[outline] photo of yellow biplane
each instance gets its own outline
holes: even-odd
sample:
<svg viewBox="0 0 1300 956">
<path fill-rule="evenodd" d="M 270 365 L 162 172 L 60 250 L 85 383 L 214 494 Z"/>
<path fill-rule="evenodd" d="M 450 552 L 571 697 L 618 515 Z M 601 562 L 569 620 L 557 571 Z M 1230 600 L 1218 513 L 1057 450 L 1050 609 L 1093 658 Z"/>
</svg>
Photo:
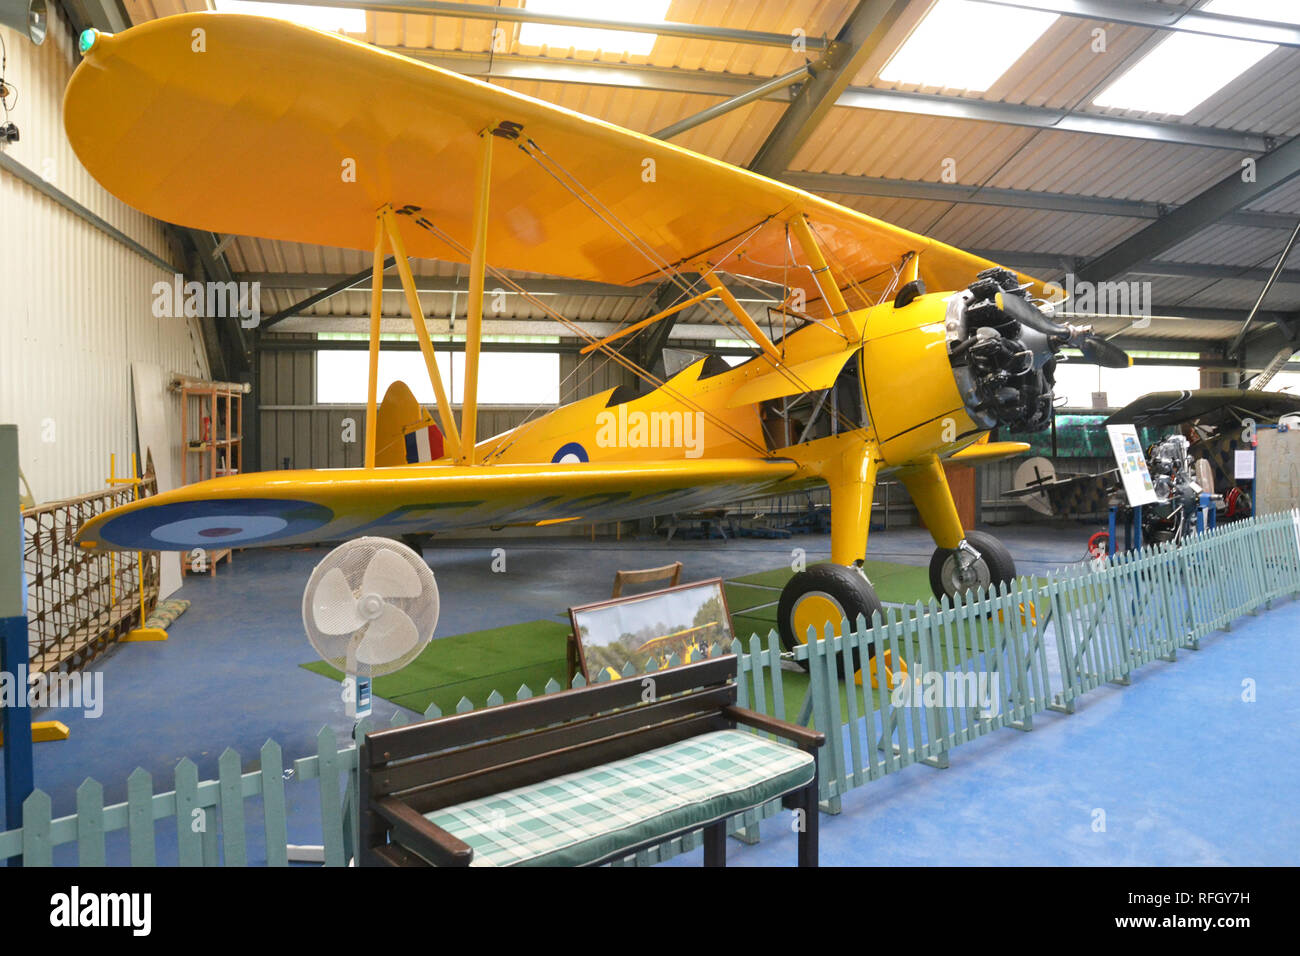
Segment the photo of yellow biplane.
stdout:
<svg viewBox="0 0 1300 956">
<path fill-rule="evenodd" d="M 193 484 L 101 514 L 80 529 L 81 547 L 132 551 L 279 545 L 479 528 L 635 519 L 823 484 L 831 496 L 831 562 L 795 574 L 780 596 L 780 628 L 787 646 L 817 628 L 881 609 L 863 572 L 874 486 L 886 474 L 904 482 L 936 544 L 930 579 L 939 596 L 998 583 L 1016 575 L 1012 556 L 995 537 L 963 527 L 945 478 L 944 462 L 978 463 L 1020 454 L 1027 444 L 989 441 L 991 430 L 1034 431 L 1050 421 L 1054 372 L 1061 348 L 1079 349 L 1084 361 L 1125 367 L 1129 357 L 1085 328 L 1058 322 L 1035 279 L 787 185 L 631 131 L 346 38 L 260 17 L 202 13 L 156 19 L 116 35 L 86 31 L 80 43 L 84 58 L 66 89 L 65 125 L 76 154 L 100 183 L 124 202 L 158 219 L 208 231 L 374 251 L 364 467 L 244 473 Z M 550 309 L 558 326 L 637 375 L 645 389 L 616 388 L 554 409 L 503 435 L 479 435 L 476 390 L 486 281 L 528 293 L 501 269 L 618 284 L 671 283 L 678 298 L 667 309 L 600 339 Z M 394 256 L 438 406 L 433 460 L 411 463 L 404 448 L 412 427 L 430 425 L 405 386 L 377 396 L 381 273 Z M 457 418 L 438 368 L 410 268 L 411 257 L 468 263 L 470 279 L 464 402 Z M 661 378 L 634 364 L 621 350 L 632 335 L 698 303 L 754 346 L 753 357 L 735 366 L 706 354 Z M 727 282 L 737 278 L 780 286 L 783 304 L 763 327 L 738 303 Z"/>
</svg>

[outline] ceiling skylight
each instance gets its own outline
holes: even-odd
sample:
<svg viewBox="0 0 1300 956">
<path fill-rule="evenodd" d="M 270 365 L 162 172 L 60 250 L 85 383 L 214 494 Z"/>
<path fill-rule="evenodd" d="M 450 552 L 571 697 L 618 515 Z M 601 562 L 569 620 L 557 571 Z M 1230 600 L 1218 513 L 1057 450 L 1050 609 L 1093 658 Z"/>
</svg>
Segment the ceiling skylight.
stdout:
<svg viewBox="0 0 1300 956">
<path fill-rule="evenodd" d="M 1189 33 L 1172 33 L 1092 100 L 1095 106 L 1173 115 L 1185 115 L 1276 50 L 1276 46 L 1266 43 Z M 1293 0 L 1213 0 L 1198 9 L 1202 12 L 1280 21 L 1300 24 L 1300 12 Z"/>
<path fill-rule="evenodd" d="M 544 46 L 554 50 L 599 51 L 632 55 L 648 55 L 657 39 L 657 34 L 538 23 L 522 23 L 518 42 L 525 46 Z M 524 9 L 534 12 L 635 23 L 664 21 L 671 0 L 620 0 L 616 5 L 604 0 L 528 0 Z"/>
<path fill-rule="evenodd" d="M 215 0 L 214 6 L 218 12 L 257 15 L 280 19 L 328 32 L 364 33 L 366 28 L 365 11 L 357 9 L 312 6 L 286 3 L 260 2 L 253 0 Z"/>
<path fill-rule="evenodd" d="M 1055 13 L 995 7 L 969 0 L 939 0 L 878 75 L 884 81 L 929 87 L 983 92 L 994 84 L 1059 17 Z"/>
</svg>

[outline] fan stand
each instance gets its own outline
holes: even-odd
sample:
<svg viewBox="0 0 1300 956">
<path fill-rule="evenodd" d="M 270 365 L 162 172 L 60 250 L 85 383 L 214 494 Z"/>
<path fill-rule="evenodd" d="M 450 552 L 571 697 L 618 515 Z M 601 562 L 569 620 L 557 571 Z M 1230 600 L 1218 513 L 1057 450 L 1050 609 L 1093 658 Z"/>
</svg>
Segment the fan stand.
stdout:
<svg viewBox="0 0 1300 956">
<path fill-rule="evenodd" d="M 352 736 L 355 742 L 360 722 L 372 714 L 371 677 L 358 675 L 355 654 L 359 641 L 354 640 L 349 643 L 346 662 L 347 671 L 343 683 L 346 716 L 354 717 Z M 297 845 L 289 844 L 286 848 L 288 862 L 324 863 L 324 847 L 319 845 Z M 355 865 L 355 859 L 349 864 Z"/>
</svg>

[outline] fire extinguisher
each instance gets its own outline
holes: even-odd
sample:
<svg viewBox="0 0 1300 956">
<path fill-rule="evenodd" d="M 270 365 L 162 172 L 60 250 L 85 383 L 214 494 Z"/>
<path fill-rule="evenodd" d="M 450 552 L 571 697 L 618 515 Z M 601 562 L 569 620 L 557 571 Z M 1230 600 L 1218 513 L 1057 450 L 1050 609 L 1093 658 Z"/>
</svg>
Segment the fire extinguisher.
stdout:
<svg viewBox="0 0 1300 956">
<path fill-rule="evenodd" d="M 210 416 L 202 416 L 201 439 L 204 443 L 211 441 L 211 420 Z"/>
</svg>

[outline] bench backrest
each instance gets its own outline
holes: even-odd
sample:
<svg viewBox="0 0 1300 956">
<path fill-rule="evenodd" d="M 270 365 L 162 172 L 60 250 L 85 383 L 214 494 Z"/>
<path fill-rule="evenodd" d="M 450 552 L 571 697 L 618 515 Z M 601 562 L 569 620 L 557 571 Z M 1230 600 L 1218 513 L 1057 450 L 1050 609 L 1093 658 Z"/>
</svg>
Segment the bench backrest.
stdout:
<svg viewBox="0 0 1300 956">
<path fill-rule="evenodd" d="M 707 732 L 735 725 L 720 710 L 736 701 L 737 658 L 729 655 L 637 676 L 366 734 L 361 753 L 363 781 L 371 800 L 394 794 L 421 813 L 588 768 Z"/>
<path fill-rule="evenodd" d="M 683 563 L 679 561 L 670 565 L 654 568 L 639 570 L 616 570 L 612 591 L 612 598 L 622 597 L 625 586 L 668 580 L 671 588 L 679 583 Z"/>
</svg>

